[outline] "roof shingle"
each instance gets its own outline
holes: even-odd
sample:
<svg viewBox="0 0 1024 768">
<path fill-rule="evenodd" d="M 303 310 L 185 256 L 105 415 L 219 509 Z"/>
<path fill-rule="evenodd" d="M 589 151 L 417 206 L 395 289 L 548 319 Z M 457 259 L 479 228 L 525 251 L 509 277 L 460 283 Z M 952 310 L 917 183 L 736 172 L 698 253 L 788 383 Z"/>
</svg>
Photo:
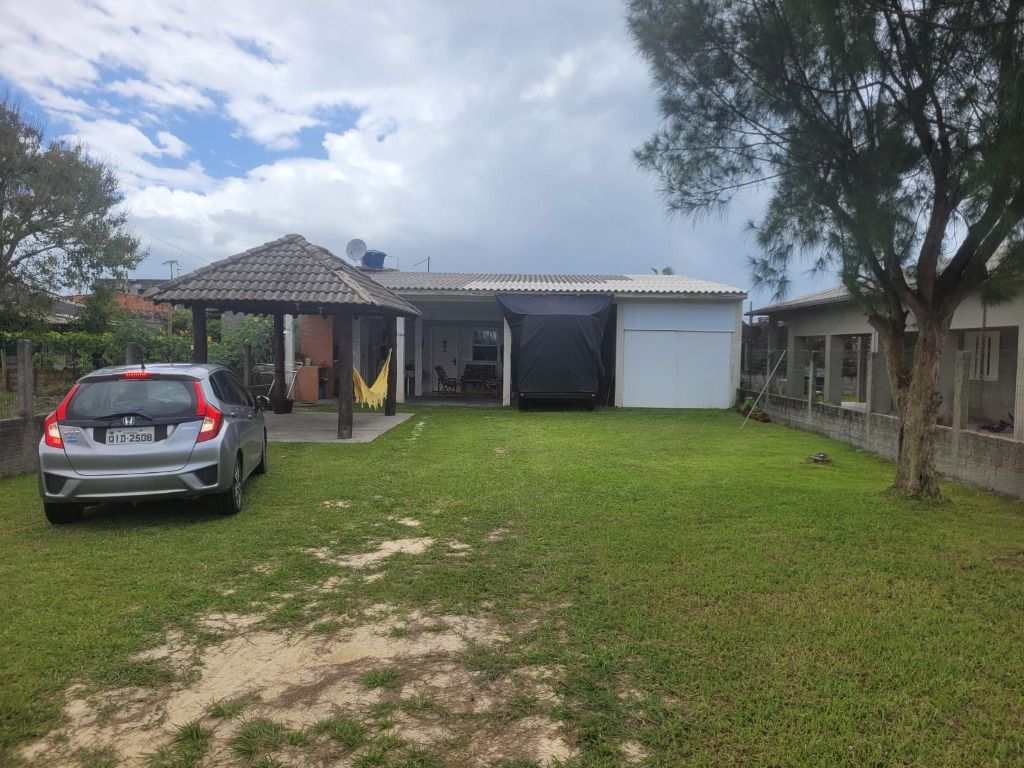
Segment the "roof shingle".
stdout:
<svg viewBox="0 0 1024 768">
<path fill-rule="evenodd" d="M 144 296 L 154 301 L 186 305 L 205 304 L 215 307 L 256 311 L 275 305 L 283 311 L 316 308 L 327 310 L 341 306 L 372 309 L 411 315 L 421 314 L 416 308 L 368 275 L 341 260 L 325 248 L 310 243 L 300 235 L 290 234 L 184 275 L 146 292 Z"/>
</svg>

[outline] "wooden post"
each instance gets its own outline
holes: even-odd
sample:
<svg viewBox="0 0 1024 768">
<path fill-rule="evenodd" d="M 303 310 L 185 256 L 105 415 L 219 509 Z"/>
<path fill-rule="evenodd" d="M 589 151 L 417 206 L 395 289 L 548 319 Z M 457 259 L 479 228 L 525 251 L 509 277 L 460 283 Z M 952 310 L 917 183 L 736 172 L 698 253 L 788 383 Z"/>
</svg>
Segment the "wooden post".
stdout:
<svg viewBox="0 0 1024 768">
<path fill-rule="evenodd" d="M 273 344 L 274 366 L 274 384 L 271 394 L 271 401 L 274 412 L 283 412 L 287 389 L 285 377 L 286 373 L 285 358 L 284 327 L 284 317 L 282 313 L 276 311 L 273 316 Z"/>
<path fill-rule="evenodd" d="M 208 362 L 208 348 L 207 335 L 206 312 L 205 305 L 200 304 L 192 305 L 193 347 L 192 362 L 198 364 L 204 364 Z"/>
<path fill-rule="evenodd" d="M 967 401 L 969 369 L 971 360 L 971 353 L 966 351 L 958 351 L 955 356 L 954 373 L 954 386 L 952 411 L 953 445 L 954 457 L 958 457 L 961 431 L 967 427 L 968 421 L 968 405 Z"/>
<path fill-rule="evenodd" d="M 10 370 L 7 353 L 4 347 L 0 346 L 0 372 L 2 372 L 2 387 L 3 391 L 10 391 Z"/>
<path fill-rule="evenodd" d="M 389 368 L 387 386 L 387 396 L 385 402 L 385 416 L 392 416 L 396 414 L 398 375 L 398 369 L 400 365 L 404 365 L 404 361 L 396 360 L 397 351 L 398 317 L 394 315 L 387 318 L 390 347 L 393 350 L 391 364 Z"/>
<path fill-rule="evenodd" d="M 337 439 L 351 439 L 353 429 L 353 324 L 354 320 L 350 311 L 342 310 L 333 315 L 333 343 L 337 348 L 336 374 L 338 398 L 338 416 Z"/>
<path fill-rule="evenodd" d="M 24 339 L 20 339 L 17 346 L 18 356 L 18 394 L 17 401 L 19 414 L 26 418 L 33 418 L 35 409 L 34 398 L 34 375 L 33 346 L 31 341 Z"/>
<path fill-rule="evenodd" d="M 138 365 L 140 358 L 140 350 L 139 345 L 135 342 L 128 342 L 126 345 L 125 360 L 125 365 Z"/>
<path fill-rule="evenodd" d="M 252 385 L 252 372 L 253 368 L 252 359 L 252 345 L 249 343 L 244 343 L 242 349 L 243 365 L 242 376 L 243 384 L 248 391 Z"/>
</svg>

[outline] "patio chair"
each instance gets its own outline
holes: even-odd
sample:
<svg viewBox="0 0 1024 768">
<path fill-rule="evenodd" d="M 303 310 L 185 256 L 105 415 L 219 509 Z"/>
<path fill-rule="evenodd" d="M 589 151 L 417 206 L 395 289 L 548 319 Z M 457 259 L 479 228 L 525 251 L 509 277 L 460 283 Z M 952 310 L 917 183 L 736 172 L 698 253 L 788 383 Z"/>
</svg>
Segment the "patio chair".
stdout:
<svg viewBox="0 0 1024 768">
<path fill-rule="evenodd" d="M 450 377 L 443 366 L 437 365 L 434 369 L 438 379 L 438 390 L 441 395 L 445 396 L 450 393 L 458 394 L 460 382 L 457 378 Z"/>
</svg>

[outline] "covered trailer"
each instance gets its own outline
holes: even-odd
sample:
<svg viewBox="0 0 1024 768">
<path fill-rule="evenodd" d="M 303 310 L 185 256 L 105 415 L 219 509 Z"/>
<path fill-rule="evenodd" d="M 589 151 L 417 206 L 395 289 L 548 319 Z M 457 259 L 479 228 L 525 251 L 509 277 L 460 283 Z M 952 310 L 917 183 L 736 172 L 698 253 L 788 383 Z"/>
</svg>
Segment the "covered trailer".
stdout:
<svg viewBox="0 0 1024 768">
<path fill-rule="evenodd" d="M 527 408 L 531 402 L 546 400 L 580 400 L 592 409 L 607 386 L 607 367 L 603 359 L 603 343 L 612 305 L 612 297 L 601 295 L 515 295 L 496 296 L 510 330 L 512 339 L 512 389 L 517 395 L 520 408 Z"/>
</svg>

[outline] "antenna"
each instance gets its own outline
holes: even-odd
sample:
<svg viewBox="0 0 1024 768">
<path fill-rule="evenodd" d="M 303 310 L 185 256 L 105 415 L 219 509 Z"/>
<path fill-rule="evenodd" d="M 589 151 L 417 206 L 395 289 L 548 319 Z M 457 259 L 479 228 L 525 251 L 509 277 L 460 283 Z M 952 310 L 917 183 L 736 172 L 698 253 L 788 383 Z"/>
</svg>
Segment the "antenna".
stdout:
<svg viewBox="0 0 1024 768">
<path fill-rule="evenodd" d="M 413 267 L 419 266 L 426 263 L 427 267 L 426 271 L 429 273 L 430 271 L 430 265 L 431 257 L 428 256 L 424 259 L 414 264 L 413 263 Z"/>
<path fill-rule="evenodd" d="M 346 255 L 353 261 L 359 263 L 367 251 L 366 243 L 359 238 L 350 240 L 346 247 Z"/>
</svg>

